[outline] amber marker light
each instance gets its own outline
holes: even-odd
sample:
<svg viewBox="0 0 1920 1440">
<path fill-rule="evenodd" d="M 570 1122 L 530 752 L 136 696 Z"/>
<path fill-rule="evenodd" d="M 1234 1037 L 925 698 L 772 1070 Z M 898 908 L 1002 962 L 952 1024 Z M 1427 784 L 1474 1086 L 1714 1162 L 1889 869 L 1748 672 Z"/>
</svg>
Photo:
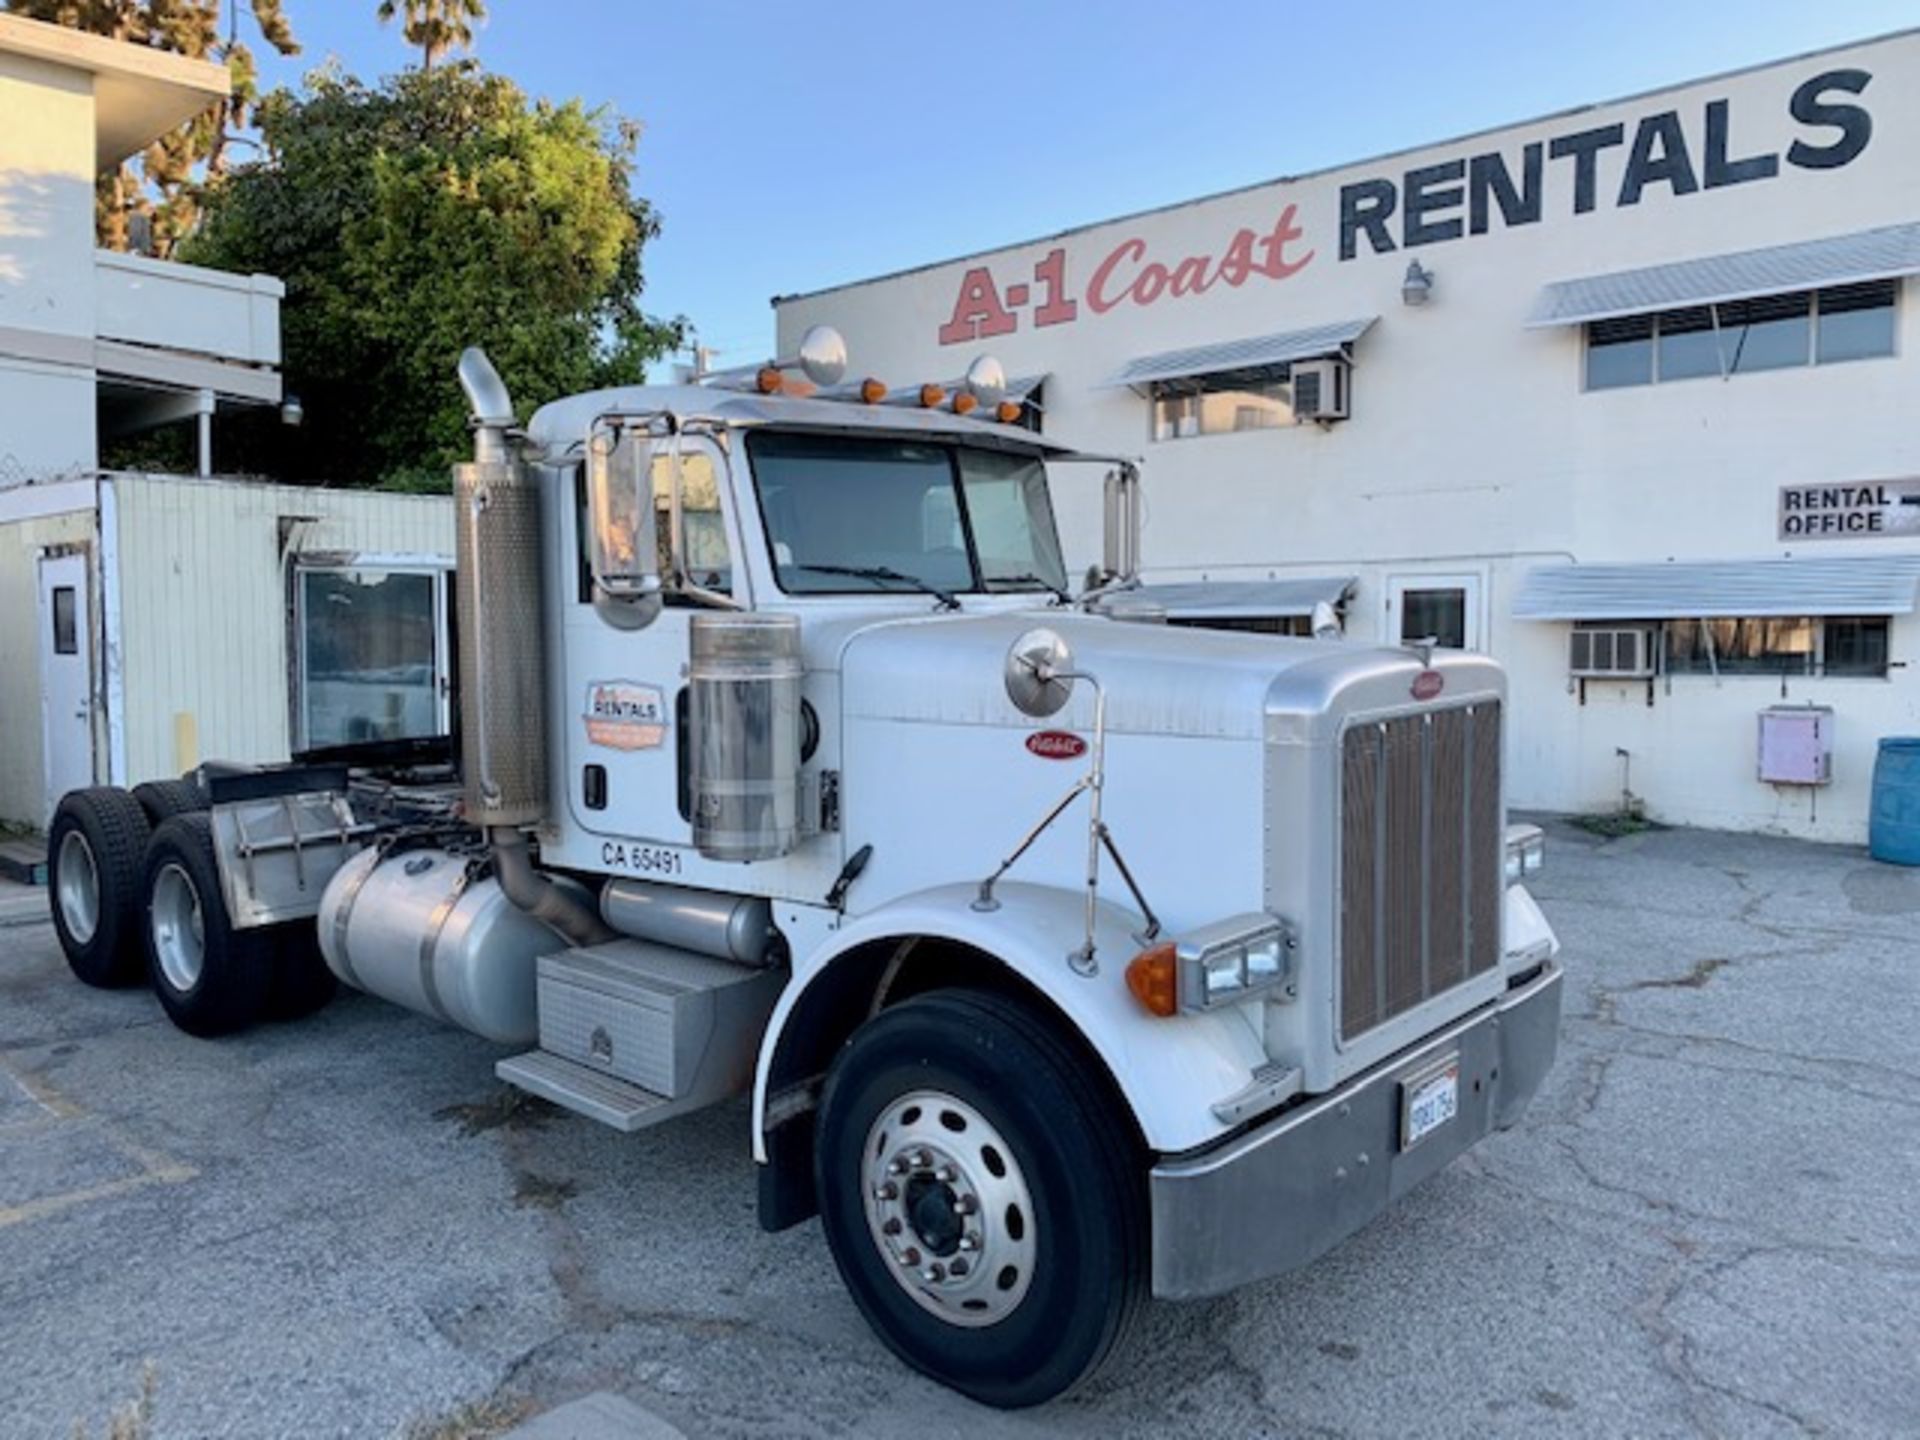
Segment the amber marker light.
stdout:
<svg viewBox="0 0 1920 1440">
<path fill-rule="evenodd" d="M 1178 972 L 1175 944 L 1165 941 L 1140 952 L 1127 965 L 1125 976 L 1129 990 L 1145 1009 L 1156 1016 L 1171 1017 L 1179 1011 L 1177 978 Z"/>
<path fill-rule="evenodd" d="M 919 404 L 924 408 L 936 408 L 944 402 L 946 394 L 945 390 L 939 385 L 930 383 L 921 385 L 919 392 Z"/>
<path fill-rule="evenodd" d="M 955 396 L 953 402 L 953 412 L 959 415 L 968 415 L 977 407 L 978 401 L 974 396 L 968 393 L 960 393 Z"/>
<path fill-rule="evenodd" d="M 1018 401 L 1007 400 L 1001 402 L 997 408 L 996 415 L 1000 423 L 1007 424 L 1014 424 L 1020 419 L 1023 407 Z"/>
<path fill-rule="evenodd" d="M 768 366 L 759 370 L 756 377 L 756 387 L 761 393 L 770 395 L 779 393 L 783 387 L 783 377 L 778 369 Z"/>
<path fill-rule="evenodd" d="M 888 388 L 884 381 L 870 377 L 862 381 L 859 392 L 862 402 L 868 404 L 877 404 L 886 396 Z"/>
</svg>

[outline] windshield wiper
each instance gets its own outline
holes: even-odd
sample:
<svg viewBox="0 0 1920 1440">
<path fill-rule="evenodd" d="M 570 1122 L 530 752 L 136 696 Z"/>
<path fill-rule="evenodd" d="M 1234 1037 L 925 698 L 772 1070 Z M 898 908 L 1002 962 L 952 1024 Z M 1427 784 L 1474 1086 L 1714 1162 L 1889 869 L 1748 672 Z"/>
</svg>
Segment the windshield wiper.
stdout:
<svg viewBox="0 0 1920 1440">
<path fill-rule="evenodd" d="M 990 587 L 998 585 L 1024 585 L 1037 586 L 1049 593 L 1056 605 L 1064 606 L 1072 604 L 1072 598 L 1068 591 L 1039 575 L 1030 572 L 1010 575 L 993 575 L 985 577 L 985 583 Z"/>
<path fill-rule="evenodd" d="M 793 564 L 783 568 L 818 574 L 841 576 L 879 582 L 893 582 L 905 584 L 936 599 L 944 609 L 961 609 L 960 603 L 954 595 L 918 577 L 884 566 L 865 567 L 815 564 Z"/>
</svg>

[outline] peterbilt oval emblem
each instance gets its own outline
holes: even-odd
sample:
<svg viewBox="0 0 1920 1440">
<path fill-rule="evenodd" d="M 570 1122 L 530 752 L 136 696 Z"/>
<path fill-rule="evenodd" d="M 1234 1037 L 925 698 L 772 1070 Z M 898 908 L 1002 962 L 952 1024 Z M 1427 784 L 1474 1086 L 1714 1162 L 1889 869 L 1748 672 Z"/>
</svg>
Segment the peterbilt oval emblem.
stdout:
<svg viewBox="0 0 1920 1440">
<path fill-rule="evenodd" d="M 1433 700 L 1442 693 L 1445 683 L 1445 678 L 1442 672 L 1429 668 L 1418 673 L 1410 686 L 1412 698 L 1421 701 Z"/>
<path fill-rule="evenodd" d="M 1084 755 L 1087 749 L 1087 742 L 1080 737 L 1069 732 L 1050 730 L 1031 734 L 1025 741 L 1026 748 L 1035 756 L 1052 760 L 1071 760 Z"/>
</svg>

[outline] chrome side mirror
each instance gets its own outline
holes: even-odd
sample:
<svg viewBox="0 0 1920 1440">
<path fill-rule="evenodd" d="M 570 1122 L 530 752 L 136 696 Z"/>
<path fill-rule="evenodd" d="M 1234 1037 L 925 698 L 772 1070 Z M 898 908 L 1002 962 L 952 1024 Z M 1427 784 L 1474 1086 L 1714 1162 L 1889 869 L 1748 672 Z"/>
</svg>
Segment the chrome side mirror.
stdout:
<svg viewBox="0 0 1920 1440">
<path fill-rule="evenodd" d="M 1043 627 L 1023 633 L 1011 646 L 1005 662 L 1003 678 L 1008 698 L 1023 714 L 1044 719 L 1062 710 L 1071 695 L 1074 681 L 1072 653 L 1065 639 L 1056 632 Z"/>
<path fill-rule="evenodd" d="M 655 510 L 651 491 L 650 450 L 646 436 L 623 426 L 598 423 L 589 431 L 586 448 L 590 568 L 594 608 L 609 623 L 622 630 L 638 630 L 652 623 L 662 608 L 662 579 L 659 573 Z"/>
</svg>

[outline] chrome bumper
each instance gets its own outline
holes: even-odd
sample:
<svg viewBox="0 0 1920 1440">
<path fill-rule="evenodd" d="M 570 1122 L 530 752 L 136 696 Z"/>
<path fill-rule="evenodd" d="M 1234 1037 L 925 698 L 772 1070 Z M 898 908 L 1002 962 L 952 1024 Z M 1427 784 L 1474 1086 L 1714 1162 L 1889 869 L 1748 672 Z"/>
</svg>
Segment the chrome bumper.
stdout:
<svg viewBox="0 0 1920 1440">
<path fill-rule="evenodd" d="M 1330 1249 L 1490 1132 L 1514 1125 L 1551 1065 L 1557 1044 L 1563 971 L 1549 960 L 1538 975 L 1487 1006 L 1351 1082 L 1213 1150 L 1160 1163 L 1150 1172 L 1153 1294 L 1173 1299 L 1212 1295 L 1302 1267 Z M 1401 1083 L 1455 1050 L 1460 1065 L 1458 1114 L 1409 1150 L 1400 1150 Z"/>
</svg>

